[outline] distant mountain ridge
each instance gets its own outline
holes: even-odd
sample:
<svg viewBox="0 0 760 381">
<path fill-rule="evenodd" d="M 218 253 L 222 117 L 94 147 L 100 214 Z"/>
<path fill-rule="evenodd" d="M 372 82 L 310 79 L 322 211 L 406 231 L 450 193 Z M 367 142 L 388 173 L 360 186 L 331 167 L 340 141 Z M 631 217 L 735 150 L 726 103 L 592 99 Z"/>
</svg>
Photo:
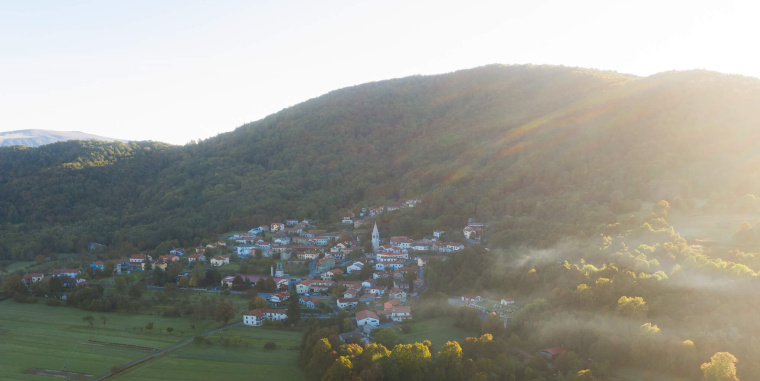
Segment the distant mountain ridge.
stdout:
<svg viewBox="0 0 760 381">
<path fill-rule="evenodd" d="M 8 146 L 21 145 L 25 146 L 36 147 L 61 141 L 78 140 L 98 140 L 108 142 L 113 142 L 119 140 L 112 138 L 95 135 L 77 131 L 60 131 L 32 129 L 14 131 L 0 132 L 0 146 Z"/>
</svg>

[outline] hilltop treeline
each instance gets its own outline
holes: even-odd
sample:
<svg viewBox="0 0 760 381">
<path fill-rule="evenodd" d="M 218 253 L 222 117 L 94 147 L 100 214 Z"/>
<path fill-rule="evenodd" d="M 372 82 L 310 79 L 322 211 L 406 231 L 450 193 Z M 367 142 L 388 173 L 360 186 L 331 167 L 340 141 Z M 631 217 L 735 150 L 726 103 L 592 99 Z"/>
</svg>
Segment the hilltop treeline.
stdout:
<svg viewBox="0 0 760 381">
<path fill-rule="evenodd" d="M 39 253 L 81 250 L 89 241 L 146 249 L 171 240 L 187 246 L 215 234 L 287 218 L 328 220 L 342 210 L 408 198 L 423 198 L 422 204 L 404 216 L 425 221 L 430 227 L 458 231 L 470 216 L 488 222 L 488 244 L 495 247 L 548 246 L 563 237 L 591 237 L 616 220 L 616 214 L 637 209 L 641 201 L 668 199 L 675 208 L 692 208 L 696 198 L 709 198 L 707 208 L 739 208 L 744 195 L 757 193 L 758 179 L 752 171 L 760 153 L 752 146 L 758 135 L 760 84 L 756 79 L 699 71 L 666 73 L 645 78 L 566 67 L 494 65 L 442 75 L 396 79 L 337 90 L 213 138 L 179 147 L 150 142 L 131 143 L 65 142 L 34 148 L 0 148 L 0 257 L 28 259 Z"/>
</svg>

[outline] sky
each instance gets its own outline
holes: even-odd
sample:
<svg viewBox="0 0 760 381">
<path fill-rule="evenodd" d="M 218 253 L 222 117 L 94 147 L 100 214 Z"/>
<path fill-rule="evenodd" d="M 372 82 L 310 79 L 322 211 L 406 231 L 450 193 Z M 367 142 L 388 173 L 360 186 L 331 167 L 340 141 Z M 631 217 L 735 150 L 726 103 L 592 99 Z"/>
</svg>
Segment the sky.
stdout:
<svg viewBox="0 0 760 381">
<path fill-rule="evenodd" d="M 334 90 L 369 82 L 415 75 L 434 75 L 491 64 L 547 64 L 598 69 L 645 76 L 672 70 L 702 69 L 760 78 L 760 52 L 757 47 L 760 25 L 756 20 L 760 5 L 753 1 L 629 1 L 599 0 L 400 1 L 136 0 L 46 0 L 24 1 L 0 0 L 0 131 L 35 129 L 84 132 L 124 140 L 155 140 L 179 145 L 214 136 Z"/>
</svg>

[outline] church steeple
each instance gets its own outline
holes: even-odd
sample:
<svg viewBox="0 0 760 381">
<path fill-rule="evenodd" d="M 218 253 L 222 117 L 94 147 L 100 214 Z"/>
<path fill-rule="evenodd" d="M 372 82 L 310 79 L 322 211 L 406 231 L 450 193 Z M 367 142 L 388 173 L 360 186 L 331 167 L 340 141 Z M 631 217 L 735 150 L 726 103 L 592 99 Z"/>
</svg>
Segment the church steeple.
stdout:
<svg viewBox="0 0 760 381">
<path fill-rule="evenodd" d="M 376 221 L 374 227 L 372 234 L 372 242 L 373 250 L 376 254 L 377 253 L 380 245 L 380 237 Z"/>
</svg>

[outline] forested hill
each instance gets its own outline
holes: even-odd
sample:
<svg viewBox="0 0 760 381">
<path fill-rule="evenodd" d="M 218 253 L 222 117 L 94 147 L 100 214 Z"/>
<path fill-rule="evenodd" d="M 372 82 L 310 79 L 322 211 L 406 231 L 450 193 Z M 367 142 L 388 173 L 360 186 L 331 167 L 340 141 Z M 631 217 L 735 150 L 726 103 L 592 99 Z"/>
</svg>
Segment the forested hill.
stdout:
<svg viewBox="0 0 760 381">
<path fill-rule="evenodd" d="M 566 235 L 592 236 L 616 219 L 615 214 L 637 208 L 640 201 L 669 200 L 675 208 L 692 208 L 694 198 L 710 198 L 706 207 L 732 208 L 748 193 L 756 193 L 760 182 L 753 170 L 760 161 L 760 150 L 755 149 L 760 131 L 760 80 L 701 71 L 664 73 L 644 78 L 608 72 L 562 67 L 494 65 L 442 75 L 409 77 L 361 85 L 334 91 L 205 141 L 181 147 L 152 143 L 63 142 L 36 148 L 0 148 L 0 256 L 23 258 L 40 252 L 77 250 L 90 240 L 111 244 L 129 243 L 146 250 L 168 240 L 188 245 L 212 234 L 288 218 L 328 219 L 344 208 L 379 204 L 385 200 L 423 198 L 422 206 L 396 216 L 390 228 L 429 233 L 429 228 L 460 228 L 469 216 L 489 222 L 489 243 L 497 246 L 549 244 Z"/>
</svg>

